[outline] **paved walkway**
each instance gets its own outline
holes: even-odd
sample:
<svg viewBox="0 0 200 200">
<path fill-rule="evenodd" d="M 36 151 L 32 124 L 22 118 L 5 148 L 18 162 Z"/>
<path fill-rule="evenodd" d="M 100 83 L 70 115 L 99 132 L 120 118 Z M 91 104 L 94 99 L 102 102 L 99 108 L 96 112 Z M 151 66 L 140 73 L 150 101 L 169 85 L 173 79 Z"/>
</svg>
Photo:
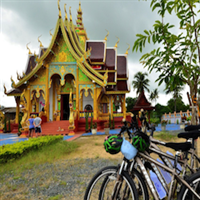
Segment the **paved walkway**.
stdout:
<svg viewBox="0 0 200 200">
<path fill-rule="evenodd" d="M 18 142 L 24 141 L 29 139 L 27 138 L 22 138 L 17 136 L 19 135 L 10 133 L 4 134 L 5 133 L 0 133 L 0 147 L 1 145 L 12 144 Z M 88 133 L 80 132 L 74 135 L 64 136 L 63 140 L 70 141 L 74 140 L 79 137 L 90 136 L 92 135 L 92 133 Z M 181 132 L 180 127 L 180 125 L 174 124 L 169 124 L 166 126 L 166 130 L 169 131 L 177 131 Z M 118 134 L 120 131 L 120 129 L 113 129 L 115 130 L 110 130 L 109 134 Z M 96 135 L 105 135 L 105 134 L 104 130 L 100 130 Z M 159 125 L 156 127 L 156 131 L 161 131 L 161 125 Z"/>
</svg>

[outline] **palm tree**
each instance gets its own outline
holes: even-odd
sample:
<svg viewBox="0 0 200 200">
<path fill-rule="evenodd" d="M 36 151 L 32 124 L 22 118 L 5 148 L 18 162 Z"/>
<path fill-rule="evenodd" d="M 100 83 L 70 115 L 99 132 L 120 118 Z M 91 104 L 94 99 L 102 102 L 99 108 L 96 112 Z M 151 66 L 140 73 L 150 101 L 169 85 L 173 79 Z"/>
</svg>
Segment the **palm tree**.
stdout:
<svg viewBox="0 0 200 200">
<path fill-rule="evenodd" d="M 170 86 L 169 88 L 165 88 L 166 94 L 168 94 L 172 93 L 173 95 L 175 110 L 176 113 L 176 101 L 178 98 L 182 99 L 182 96 L 181 91 L 185 88 L 181 85 L 176 85 L 175 89 L 173 90 L 171 90 Z"/>
<path fill-rule="evenodd" d="M 160 97 L 158 96 L 158 92 L 157 88 L 155 89 L 151 92 L 149 97 L 150 101 L 154 101 L 153 100 L 155 101 L 155 106 L 156 104 L 156 100 Z"/>
<path fill-rule="evenodd" d="M 148 78 L 145 77 L 149 75 L 145 72 L 146 73 L 139 72 L 135 74 L 134 79 L 136 79 L 132 81 L 133 89 L 136 90 L 136 95 L 140 94 L 142 91 L 147 90 L 149 93 L 148 85 L 149 87 L 149 82 L 150 82 Z"/>
</svg>

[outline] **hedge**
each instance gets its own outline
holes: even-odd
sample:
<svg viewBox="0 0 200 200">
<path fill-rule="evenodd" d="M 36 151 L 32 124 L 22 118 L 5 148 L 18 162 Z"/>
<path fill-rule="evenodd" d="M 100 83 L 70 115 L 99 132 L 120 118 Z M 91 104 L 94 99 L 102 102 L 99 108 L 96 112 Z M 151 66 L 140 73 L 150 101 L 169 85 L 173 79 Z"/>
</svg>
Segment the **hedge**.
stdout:
<svg viewBox="0 0 200 200">
<path fill-rule="evenodd" d="M 0 163 L 5 163 L 11 160 L 13 160 L 20 157 L 31 150 L 37 150 L 44 146 L 63 140 L 63 136 L 44 136 L 46 137 L 32 138 L 30 139 L 22 142 L 18 142 L 14 144 L 9 144 L 1 146 L 0 147 Z"/>
</svg>

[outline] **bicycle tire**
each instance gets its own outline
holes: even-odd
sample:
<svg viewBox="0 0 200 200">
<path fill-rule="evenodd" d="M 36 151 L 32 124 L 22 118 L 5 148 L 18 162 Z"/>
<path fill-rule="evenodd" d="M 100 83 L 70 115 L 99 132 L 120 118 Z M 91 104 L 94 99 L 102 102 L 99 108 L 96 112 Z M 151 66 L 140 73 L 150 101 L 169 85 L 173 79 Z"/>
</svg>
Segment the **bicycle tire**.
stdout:
<svg viewBox="0 0 200 200">
<path fill-rule="evenodd" d="M 84 196 L 84 200 L 101 200 L 108 199 L 110 198 L 113 191 L 114 186 L 120 182 L 116 182 L 118 167 L 114 166 L 107 166 L 109 167 L 105 167 L 97 172 L 89 183 Z M 124 195 L 124 192 L 126 188 L 123 188 L 123 186 L 127 187 L 128 186 L 129 191 L 130 189 L 130 195 L 127 199 L 126 197 L 127 200 L 129 199 L 138 200 L 138 196 L 137 192 L 136 187 L 128 172 L 122 171 L 121 175 L 122 181 L 123 179 L 122 186 L 121 188 L 120 186 L 120 194 L 118 194 L 116 199 L 126 199 L 121 196 Z M 100 193 L 102 186 L 103 183 L 108 176 L 110 179 L 109 185 L 106 185 L 106 187 L 104 191 L 104 196 L 100 195 Z"/>
<path fill-rule="evenodd" d="M 199 196 L 200 194 L 200 171 L 199 171 L 196 173 L 191 175 L 187 180 L 188 184 L 196 191 Z M 177 200 L 192 200 L 190 199 L 194 200 L 198 199 L 198 198 L 194 196 L 188 188 L 184 185 L 183 184 L 178 195 Z"/>
<path fill-rule="evenodd" d="M 131 177 L 136 187 L 138 195 L 138 200 L 149 200 L 149 195 L 147 187 L 141 174 L 137 169 L 133 168 L 131 173 Z M 107 176 L 104 180 L 102 184 L 101 189 L 99 195 L 99 199 L 101 200 L 104 195 L 105 188 L 109 181 L 109 177 Z"/>
</svg>

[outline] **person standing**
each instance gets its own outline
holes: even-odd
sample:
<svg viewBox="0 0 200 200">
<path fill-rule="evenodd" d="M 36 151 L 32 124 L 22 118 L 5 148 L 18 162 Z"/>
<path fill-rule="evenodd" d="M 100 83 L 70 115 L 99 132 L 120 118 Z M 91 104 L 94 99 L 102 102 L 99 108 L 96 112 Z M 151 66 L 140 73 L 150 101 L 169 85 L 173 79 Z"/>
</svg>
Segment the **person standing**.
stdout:
<svg viewBox="0 0 200 200">
<path fill-rule="evenodd" d="M 33 137 L 34 127 L 34 123 L 33 125 L 34 121 L 34 116 L 32 115 L 29 116 L 31 117 L 27 120 L 29 123 L 29 133 L 28 137 Z"/>
<path fill-rule="evenodd" d="M 39 132 L 40 135 L 41 131 L 41 125 L 42 119 L 40 117 L 36 117 L 34 120 L 33 125 L 34 123 L 36 136 L 37 138 Z"/>
</svg>

